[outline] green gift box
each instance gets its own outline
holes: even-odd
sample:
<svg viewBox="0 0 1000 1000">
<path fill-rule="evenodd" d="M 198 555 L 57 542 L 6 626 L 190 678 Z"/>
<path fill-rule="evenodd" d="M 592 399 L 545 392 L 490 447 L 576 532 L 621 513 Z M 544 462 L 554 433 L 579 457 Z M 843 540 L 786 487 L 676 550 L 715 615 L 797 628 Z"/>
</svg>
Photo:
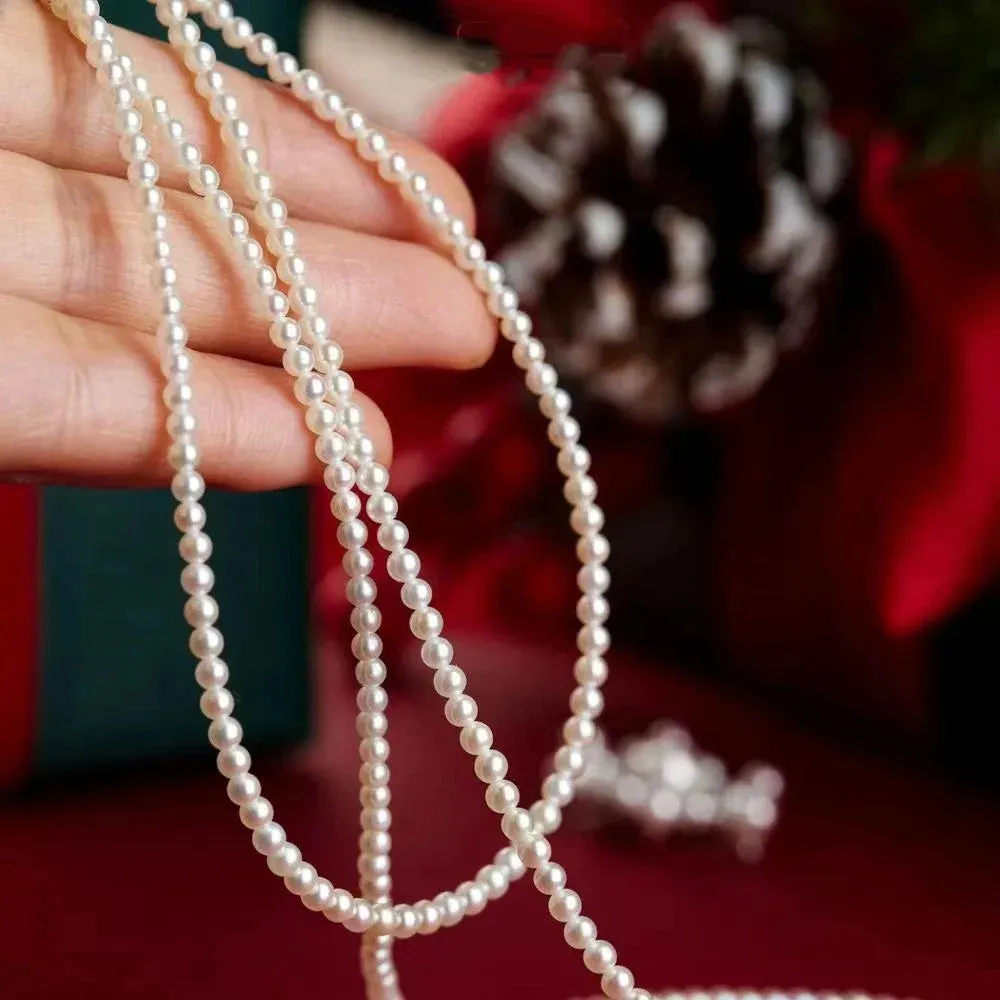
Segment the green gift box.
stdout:
<svg viewBox="0 0 1000 1000">
<path fill-rule="evenodd" d="M 37 777 L 207 752 L 206 721 L 201 717 L 183 609 L 185 596 L 179 585 L 178 533 L 171 520 L 175 503 L 168 492 L 0 486 L 0 543 L 6 562 L 4 602 L 0 622 L 8 641 L 0 683 L 0 785 Z M 223 655 L 232 668 L 231 689 L 254 748 L 286 746 L 303 740 L 309 729 L 309 638 L 308 493 L 302 489 L 262 495 L 242 495 L 211 490 L 204 501 L 215 549 L 212 561 L 224 614 L 219 623 L 227 641 Z"/>
</svg>

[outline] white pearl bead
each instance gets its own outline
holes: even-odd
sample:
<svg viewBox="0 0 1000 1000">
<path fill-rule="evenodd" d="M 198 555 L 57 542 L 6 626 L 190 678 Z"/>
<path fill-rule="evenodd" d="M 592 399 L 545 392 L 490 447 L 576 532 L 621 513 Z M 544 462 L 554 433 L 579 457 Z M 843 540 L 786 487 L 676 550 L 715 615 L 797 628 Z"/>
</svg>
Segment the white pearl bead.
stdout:
<svg viewBox="0 0 1000 1000">
<path fill-rule="evenodd" d="M 436 932 L 443 925 L 443 912 L 437 904 L 426 900 L 421 900 L 414 906 L 418 919 L 418 933 L 422 935 L 429 935 Z"/>
<path fill-rule="evenodd" d="M 205 490 L 205 482 L 200 473 L 185 470 L 177 473 L 173 478 L 171 484 L 171 493 L 177 501 L 193 500 L 200 500 Z"/>
<path fill-rule="evenodd" d="M 519 802 L 520 794 L 516 785 L 507 780 L 500 780 L 490 784 L 485 793 L 485 799 L 488 807 L 494 812 L 502 815 L 516 808 Z"/>
<path fill-rule="evenodd" d="M 297 846 L 284 840 L 278 848 L 271 852 L 267 859 L 267 864 L 270 871 L 279 877 L 283 878 L 295 871 L 302 859 L 301 852 Z"/>
<path fill-rule="evenodd" d="M 580 915 L 582 905 L 579 895 L 573 891 L 565 888 L 561 888 L 555 891 L 549 898 L 548 908 L 552 917 L 563 924 L 572 918 Z"/>
<path fill-rule="evenodd" d="M 132 136 L 141 132 L 142 126 L 142 117 L 136 109 L 130 107 L 121 109 L 116 113 L 114 121 L 116 131 L 121 137 Z"/>
<path fill-rule="evenodd" d="M 301 896 L 314 890 L 318 881 L 318 877 L 315 867 L 305 862 L 301 862 L 292 872 L 284 878 L 284 883 L 287 889 L 294 894 Z"/>
<path fill-rule="evenodd" d="M 322 78 L 314 70 L 302 69 L 291 81 L 292 90 L 296 97 L 304 101 L 309 102 L 320 96 L 324 90 L 324 84 Z"/>
<path fill-rule="evenodd" d="M 359 770 L 359 779 L 362 783 L 374 786 L 387 785 L 390 778 L 390 772 L 388 766 L 380 762 L 364 763 Z"/>
<path fill-rule="evenodd" d="M 482 887 L 473 882 L 466 882 L 461 884 L 458 888 L 459 893 L 464 897 L 465 905 L 465 910 L 467 915 L 476 915 L 484 909 L 488 902 L 488 898 Z"/>
<path fill-rule="evenodd" d="M 130 162 L 127 172 L 128 179 L 132 184 L 145 188 L 149 188 L 157 183 L 159 176 L 159 170 L 156 164 L 148 160 Z M 156 192 L 159 196 L 155 205 L 150 199 L 142 203 L 146 207 L 162 207 L 162 193 Z"/>
<path fill-rule="evenodd" d="M 207 657 L 220 655 L 224 647 L 224 640 L 220 631 L 211 626 L 201 626 L 194 629 L 189 639 L 189 647 L 193 655 L 199 659 Z"/>
<path fill-rule="evenodd" d="M 389 555 L 387 562 L 387 572 L 392 579 L 398 582 L 403 582 L 415 578 L 419 575 L 421 563 L 418 556 L 410 550 L 404 549 Z"/>
<path fill-rule="evenodd" d="M 219 611 L 217 603 L 210 595 L 204 594 L 190 596 L 184 606 L 184 616 L 187 623 L 194 628 L 202 627 L 214 624 L 218 617 Z"/>
<path fill-rule="evenodd" d="M 465 901 L 460 895 L 450 892 L 443 892 L 435 897 L 434 904 L 442 913 L 441 926 L 450 927 L 456 926 L 462 919 L 465 913 Z"/>
<path fill-rule="evenodd" d="M 603 535 L 596 533 L 589 533 L 578 540 L 576 547 L 577 556 L 580 561 L 585 563 L 592 562 L 605 562 L 610 554 L 610 546 L 608 541 Z"/>
<path fill-rule="evenodd" d="M 593 720 L 583 717 L 573 717 L 564 724 L 563 731 L 563 738 L 567 744 L 581 746 L 589 744 L 596 737 L 596 729 Z"/>
<path fill-rule="evenodd" d="M 534 824 L 528 811 L 522 808 L 518 808 L 504 815 L 501 825 L 501 830 L 506 837 L 516 844 L 526 842 L 534 836 Z"/>
<path fill-rule="evenodd" d="M 556 388 L 541 394 L 539 398 L 539 408 L 543 415 L 551 420 L 562 415 L 566 415 L 571 411 L 572 405 L 569 395 L 564 390 Z M 571 504 L 580 502 L 570 498 L 567 493 L 567 498 Z M 564 489 L 564 495 L 569 487 L 567 485 Z M 596 483 L 594 488 L 596 493 Z"/>
<path fill-rule="evenodd" d="M 388 830 L 391 826 L 391 815 L 388 809 L 383 806 L 374 806 L 362 810 L 361 819 L 362 827 L 367 830 Z"/>
<path fill-rule="evenodd" d="M 229 678 L 229 670 L 226 662 L 216 657 L 211 657 L 199 662 L 195 670 L 196 682 L 204 689 L 215 687 L 220 687 L 226 684 Z"/>
<path fill-rule="evenodd" d="M 273 821 L 254 831 L 252 835 L 252 841 L 255 849 L 261 854 L 267 856 L 275 854 L 285 843 L 285 833 L 283 828 L 277 823 Z"/>
<path fill-rule="evenodd" d="M 444 626 L 443 618 L 437 610 L 432 608 L 423 608 L 415 611 L 411 614 L 409 622 L 411 632 L 418 639 L 426 640 L 439 636 Z"/>
<path fill-rule="evenodd" d="M 586 759 L 584 754 L 578 747 L 562 746 L 557 750 L 554 760 L 554 767 L 557 772 L 564 772 L 573 777 L 578 777 L 583 774 L 586 766 Z"/>
<path fill-rule="evenodd" d="M 508 286 L 501 286 L 490 290 L 487 294 L 487 307 L 493 315 L 500 318 L 513 317 L 519 313 L 518 306 L 518 297 L 516 292 Z"/>
<path fill-rule="evenodd" d="M 484 890 L 490 900 L 500 899 L 507 893 L 510 883 L 508 876 L 502 869 L 494 865 L 486 865 L 478 872 L 475 880 Z"/>
<path fill-rule="evenodd" d="M 359 848 L 363 854 L 379 855 L 388 854 L 391 849 L 392 839 L 390 834 L 384 831 L 368 831 L 361 834 L 359 838 Z"/>
<path fill-rule="evenodd" d="M 313 889 L 301 897 L 304 906 L 311 911 L 320 912 L 327 908 L 331 903 L 333 891 L 333 886 L 328 880 L 320 878 L 316 882 Z"/>
<path fill-rule="evenodd" d="M 516 343 L 512 352 L 513 359 L 517 365 L 523 369 L 529 369 L 532 365 L 542 362 L 545 356 L 545 349 L 541 342 L 534 338 L 524 338 Z"/>
<path fill-rule="evenodd" d="M 334 889 L 329 906 L 323 911 L 328 920 L 340 924 L 344 924 L 354 912 L 354 900 L 350 893 L 342 889 Z"/>
<path fill-rule="evenodd" d="M 268 63 L 267 68 L 269 76 L 274 83 L 288 85 L 299 71 L 299 63 L 292 55 L 279 51 Z"/>
<path fill-rule="evenodd" d="M 606 598 L 599 594 L 585 594 L 578 600 L 576 610 L 578 619 L 584 624 L 604 623 L 610 615 L 610 605 Z"/>
<path fill-rule="evenodd" d="M 358 664 L 355 675 L 359 684 L 374 686 L 385 683 L 387 671 L 385 664 L 375 657 Z M 355 608 L 355 612 L 361 609 Z M 366 611 L 371 609 L 365 608 Z"/>
<path fill-rule="evenodd" d="M 387 488 L 389 481 L 389 474 L 387 469 L 379 463 L 371 461 L 364 461 L 358 471 L 358 485 L 365 493 L 372 494 L 383 491 Z M 414 552 L 400 551 L 393 564 L 398 566 L 397 572 L 402 575 L 392 577 L 400 582 L 415 577 L 419 572 L 420 561 Z"/>
<path fill-rule="evenodd" d="M 353 608 L 350 615 L 350 621 L 353 628 L 358 631 L 376 631 L 381 627 L 382 617 L 380 611 L 374 606 Z M 362 544 L 367 531 L 363 522 L 355 522 L 365 534 L 362 539 Z"/>
<path fill-rule="evenodd" d="M 343 350 L 338 344 L 331 342 L 322 342 L 314 350 L 316 367 L 321 371 L 328 373 L 333 373 L 344 363 Z"/>
<path fill-rule="evenodd" d="M 382 653 L 382 640 L 377 634 L 371 633 L 357 635 L 352 641 L 351 648 L 354 656 L 359 659 L 367 659 L 376 658 Z M 346 554 L 344 558 L 344 568 L 350 574 L 363 573 L 374 569 L 374 561 L 367 550 L 361 549 Z"/>
<path fill-rule="evenodd" d="M 203 561 L 211 557 L 213 549 L 212 540 L 207 534 L 200 532 L 188 533 L 181 538 L 178 544 L 179 553 L 186 562 Z"/>
<path fill-rule="evenodd" d="M 370 161 L 380 160 L 388 155 L 389 147 L 385 135 L 375 130 L 369 130 L 359 138 L 357 145 L 359 155 L 364 159 Z"/>
<path fill-rule="evenodd" d="M 578 441 L 581 433 L 580 425 L 574 418 L 564 415 L 559 415 L 551 421 L 548 430 L 548 436 L 551 443 L 556 447 L 561 448 L 572 444 Z"/>
<path fill-rule="evenodd" d="M 464 691 L 467 681 L 465 673 L 459 668 L 452 666 L 447 666 L 438 670 L 434 676 L 433 683 L 436 693 L 445 698 L 450 698 L 460 694 Z"/>
<path fill-rule="evenodd" d="M 586 594 L 604 594 L 610 585 L 610 575 L 606 567 L 601 564 L 592 564 L 583 567 L 578 571 L 577 582 L 579 589 Z"/>
<path fill-rule="evenodd" d="M 377 599 L 377 588 L 375 583 L 369 576 L 355 578 L 349 582 L 346 589 L 348 599 L 353 605 L 371 604 Z M 347 494 L 344 496 L 353 496 L 353 494 Z"/>
<path fill-rule="evenodd" d="M 239 813 L 241 822 L 245 827 L 251 830 L 259 829 L 273 820 L 274 812 L 272 804 L 265 798 L 258 796 L 240 807 Z"/>
<path fill-rule="evenodd" d="M 409 166 L 404 156 L 399 153 L 390 153 L 379 160 L 378 170 L 382 179 L 391 184 L 397 185 L 403 183 L 409 175 Z"/>
<path fill-rule="evenodd" d="M 633 975 L 628 969 L 622 966 L 615 966 L 602 974 L 601 985 L 608 1000 L 628 1000 L 635 984 Z"/>
<path fill-rule="evenodd" d="M 248 20 L 244 17 L 235 17 L 230 21 L 226 22 L 222 28 L 222 36 L 226 44 L 235 49 L 242 49 L 246 47 L 253 35 L 253 28 Z"/>
<path fill-rule="evenodd" d="M 151 145 L 148 139 L 140 132 L 123 135 L 119 142 L 119 148 L 124 158 L 130 162 L 147 158 L 151 150 Z"/>
<path fill-rule="evenodd" d="M 365 118 L 356 109 L 345 108 L 341 114 L 337 116 L 334 122 L 336 130 L 343 138 L 350 140 L 356 140 L 362 135 L 366 128 Z"/>
<path fill-rule="evenodd" d="M 205 717 L 213 720 L 230 714 L 235 709 L 235 701 L 231 693 L 226 688 L 213 686 L 204 691 L 200 699 L 200 710 Z"/>
<path fill-rule="evenodd" d="M 564 929 L 564 937 L 568 945 L 575 950 L 581 950 L 597 938 L 597 928 L 593 921 L 588 918 L 578 916 L 570 919 Z"/>
<path fill-rule="evenodd" d="M 211 69 L 215 65 L 216 57 L 214 49 L 206 43 L 200 42 L 191 47 L 185 54 L 185 63 L 191 71 L 203 71 Z"/>
<path fill-rule="evenodd" d="M 440 636 L 434 636 L 423 643 L 421 649 L 421 659 L 429 668 L 438 669 L 451 663 L 454 653 L 453 647 L 449 641 Z"/>
<path fill-rule="evenodd" d="M 253 801 L 259 797 L 261 790 L 260 781 L 253 775 L 248 773 L 232 777 L 227 785 L 227 795 L 234 804 L 241 806 Z"/>
<path fill-rule="evenodd" d="M 313 104 L 314 111 L 322 121 L 334 121 L 344 114 L 345 106 L 342 98 L 333 91 L 324 91 L 315 98 Z"/>
<path fill-rule="evenodd" d="M 209 740 L 213 747 L 219 750 L 234 748 L 241 742 L 243 735 L 242 728 L 238 721 L 230 716 L 225 716 L 212 721 L 208 729 Z"/>
<path fill-rule="evenodd" d="M 556 832 L 562 824 L 562 811 L 558 803 L 545 799 L 533 804 L 529 810 L 533 821 L 539 832 L 547 835 Z"/>
<path fill-rule="evenodd" d="M 463 749 L 471 755 L 480 755 L 492 746 L 493 736 L 491 729 L 484 723 L 478 721 L 465 725 L 460 732 L 460 743 Z"/>
<path fill-rule="evenodd" d="M 445 225 L 449 220 L 447 207 L 443 200 L 438 196 L 431 196 L 420 203 L 423 213 L 429 222 L 439 225 Z"/>
<path fill-rule="evenodd" d="M 211 98 L 214 94 L 224 91 L 226 80 L 222 73 L 217 69 L 213 69 L 196 75 L 195 82 L 195 87 L 199 94 L 206 98 Z"/>
<path fill-rule="evenodd" d="M 479 755 L 475 762 L 474 769 L 477 776 L 482 782 L 489 783 L 499 781 L 506 776 L 508 768 L 507 758 L 497 750 L 489 750 Z"/>
<path fill-rule="evenodd" d="M 355 472 L 352 466 L 345 461 L 334 458 L 324 471 L 324 481 L 328 489 L 337 494 L 352 490 L 355 480 Z M 321 439 L 317 446 L 317 452 L 321 459 L 325 456 L 330 455 L 335 449 L 331 448 L 327 439 L 321 435 Z M 352 518 L 352 523 L 356 520 Z"/>
<path fill-rule="evenodd" d="M 377 533 L 379 544 L 385 549 L 390 550 L 406 546 L 409 538 L 409 532 L 405 524 L 397 520 L 389 520 L 379 526 Z"/>
<path fill-rule="evenodd" d="M 588 970 L 595 974 L 602 975 L 614 966 L 617 961 L 617 952 L 609 942 L 599 939 L 587 945 L 584 950 L 583 957 L 584 964 Z"/>
<path fill-rule="evenodd" d="M 504 270 L 497 262 L 487 260 L 473 272 L 473 280 L 476 287 L 481 291 L 487 293 L 493 292 L 505 284 L 506 278 Z M 501 321 L 501 331 L 508 337 L 507 329 L 512 329 L 512 324 L 517 325 L 527 333 L 531 333 L 531 321 L 524 312 L 506 315 Z M 509 339 L 515 339 L 511 335 Z"/>
<path fill-rule="evenodd" d="M 338 540 L 344 548 L 356 548 L 364 545 L 368 537 L 368 530 L 364 522 L 357 519 L 351 519 L 340 522 L 337 531 Z M 352 622 L 355 628 L 359 627 L 355 622 L 354 614 L 360 610 L 375 611 L 375 609 L 353 609 L 352 614 Z M 378 628 L 377 624 L 373 628 Z"/>
<path fill-rule="evenodd" d="M 525 866 L 533 869 L 551 858 L 551 844 L 544 836 L 540 836 L 518 845 L 517 849 L 519 857 Z"/>
<path fill-rule="evenodd" d="M 519 879 L 525 875 L 527 870 L 517 855 L 516 848 L 509 846 L 498 851 L 494 858 L 494 862 L 502 867 L 508 872 L 511 879 L 515 880 Z"/>
<path fill-rule="evenodd" d="M 407 182 L 405 182 L 401 188 L 402 194 L 407 200 L 419 203 L 429 196 L 429 181 L 425 175 L 418 173 L 412 173 Z"/>
<path fill-rule="evenodd" d="M 597 624 L 590 624 L 582 626 L 578 633 L 577 644 L 580 653 L 586 655 L 594 653 L 601 654 L 605 653 L 610 646 L 610 636 L 607 629 Z"/>
<path fill-rule="evenodd" d="M 396 517 L 398 506 L 396 499 L 390 493 L 379 493 L 369 497 L 366 506 L 367 513 L 372 520 L 381 523 L 392 520 Z"/>
<path fill-rule="evenodd" d="M 269 62 L 278 52 L 277 44 L 272 37 L 259 31 L 248 39 L 245 47 L 248 59 L 256 65 L 263 66 Z"/>
<path fill-rule="evenodd" d="M 187 6 L 184 0 L 158 0 L 155 6 L 155 15 L 160 24 L 166 27 L 169 27 L 176 23 L 185 19 L 187 15 Z"/>
<path fill-rule="evenodd" d="M 197 5 L 201 9 L 203 19 L 208 26 L 215 29 L 219 29 L 226 23 L 234 17 L 233 5 L 227 0 L 198 0 Z"/>
<path fill-rule="evenodd" d="M 251 765 L 251 756 L 248 751 L 237 743 L 229 748 L 220 750 L 217 756 L 217 768 L 224 777 L 231 778 L 247 772 Z"/>
<path fill-rule="evenodd" d="M 463 727 L 476 719 L 478 709 L 477 704 L 470 696 L 463 694 L 448 700 L 445 706 L 445 715 L 448 722 L 457 727 Z"/>
<path fill-rule="evenodd" d="M 566 874 L 564 869 L 559 865 L 553 862 L 548 862 L 539 866 L 534 873 L 533 880 L 535 887 L 544 895 L 550 896 L 554 893 L 564 888 L 566 884 Z"/>
<path fill-rule="evenodd" d="M 362 900 L 356 900 L 352 908 L 351 914 L 344 922 L 344 926 L 349 930 L 355 933 L 363 933 L 371 929 L 375 923 L 375 913 L 372 907 Z"/>
</svg>

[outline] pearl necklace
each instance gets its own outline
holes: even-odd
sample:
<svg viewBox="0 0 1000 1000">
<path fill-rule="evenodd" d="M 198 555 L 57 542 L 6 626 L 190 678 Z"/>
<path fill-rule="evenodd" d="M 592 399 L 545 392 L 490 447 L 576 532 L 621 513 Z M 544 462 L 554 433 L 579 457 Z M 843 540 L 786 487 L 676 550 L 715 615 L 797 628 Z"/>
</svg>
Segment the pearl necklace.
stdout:
<svg viewBox="0 0 1000 1000">
<path fill-rule="evenodd" d="M 604 518 L 570 401 L 503 272 L 428 184 L 366 119 L 264 33 L 259 33 L 224 0 L 155 0 L 156 12 L 240 165 L 265 243 L 255 240 L 252 227 L 168 106 L 116 45 L 114 29 L 100 16 L 99 0 L 43 0 L 56 16 L 67 21 L 109 97 L 128 178 L 142 209 L 154 286 L 162 294 L 162 317 L 156 333 L 164 378 L 176 527 L 180 532 L 184 609 L 208 733 L 227 792 L 269 869 L 304 906 L 361 937 L 361 966 L 368 1000 L 401 1000 L 392 942 L 449 928 L 481 912 L 528 872 L 571 948 L 578 950 L 608 1000 L 653 1000 L 602 937 L 552 854 L 548 835 L 557 830 L 585 767 L 585 748 L 594 740 L 608 672 L 608 540 L 601 534 Z M 556 449 L 580 563 L 576 679 L 561 745 L 537 802 L 522 807 L 519 788 L 507 777 L 508 763 L 479 714 L 436 608 L 389 486 L 389 471 L 377 462 L 339 345 L 333 339 L 282 201 L 217 61 L 216 52 L 200 35 L 193 13 L 308 106 L 414 206 L 481 292 L 548 423 L 548 437 Z M 230 693 L 210 560 L 213 547 L 206 525 L 191 372 L 193 361 L 167 235 L 169 222 L 145 120 L 156 123 L 214 224 L 228 235 L 259 290 L 272 341 L 281 354 L 315 441 L 343 549 L 357 664 L 361 823 L 358 895 L 320 876 L 286 835 L 254 774 Z M 401 597 L 448 722 L 456 728 L 509 844 L 472 878 L 432 898 L 405 905 L 391 901 L 389 751 L 379 609 L 364 511 L 374 525 L 390 577 L 401 585 Z M 717 990 L 657 994 L 659 1000 L 865 1000 L 863 996 Z"/>
</svg>

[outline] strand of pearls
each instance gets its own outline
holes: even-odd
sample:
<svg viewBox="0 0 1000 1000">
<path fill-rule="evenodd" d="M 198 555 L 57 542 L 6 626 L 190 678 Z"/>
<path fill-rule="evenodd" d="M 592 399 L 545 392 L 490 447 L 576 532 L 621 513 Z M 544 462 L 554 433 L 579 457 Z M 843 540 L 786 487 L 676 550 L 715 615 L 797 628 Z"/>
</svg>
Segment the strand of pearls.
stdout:
<svg viewBox="0 0 1000 1000">
<path fill-rule="evenodd" d="M 894 1000 L 886 995 L 872 995 L 867 993 L 851 992 L 846 994 L 823 991 L 819 992 L 808 990 L 788 991 L 716 988 L 708 990 L 669 991 L 653 994 L 651 1000 Z"/>
<path fill-rule="evenodd" d="M 127 56 L 119 52 L 97 0 L 48 0 L 52 11 L 68 21 L 109 96 L 130 183 L 142 210 L 153 284 L 162 296 L 157 338 L 164 377 L 176 526 L 181 533 L 182 584 L 203 714 L 228 793 L 269 868 L 305 906 L 362 937 L 362 968 L 369 1000 L 398 1000 L 399 992 L 391 942 L 453 926 L 502 896 L 529 868 L 569 946 L 578 950 L 609 1000 L 651 1000 L 587 916 L 562 867 L 552 861 L 549 841 L 584 769 L 584 749 L 594 737 L 606 678 L 608 551 L 588 453 L 579 442 L 580 427 L 570 414 L 570 402 L 502 271 L 429 186 L 361 115 L 244 19 L 237 17 L 229 0 L 150 0 L 240 164 L 264 243 L 252 238 L 253 227 L 221 185 L 221 178 Z M 333 340 L 286 211 L 234 95 L 228 92 L 213 47 L 201 39 L 192 11 L 309 106 L 415 206 L 479 289 L 539 402 L 562 471 L 580 558 L 576 680 L 561 746 L 537 802 L 525 809 L 490 729 L 481 721 L 433 600 L 389 485 L 389 470 L 377 462 L 339 345 Z M 231 239 L 260 293 L 270 332 L 315 438 L 344 555 L 357 661 L 361 823 L 358 896 L 320 876 L 286 835 L 253 772 L 230 692 L 211 567 L 212 544 L 206 525 L 188 335 L 168 238 L 169 224 L 155 160 L 139 106 L 145 109 L 187 173 L 190 189 L 203 198 L 207 214 Z M 374 524 L 390 577 L 399 583 L 413 633 L 463 749 L 474 758 L 474 768 L 509 845 L 467 883 L 411 905 L 391 902 L 391 827 L 385 681 L 373 569 L 363 511 Z M 758 994 L 690 994 L 664 997 L 750 1000 Z"/>
</svg>

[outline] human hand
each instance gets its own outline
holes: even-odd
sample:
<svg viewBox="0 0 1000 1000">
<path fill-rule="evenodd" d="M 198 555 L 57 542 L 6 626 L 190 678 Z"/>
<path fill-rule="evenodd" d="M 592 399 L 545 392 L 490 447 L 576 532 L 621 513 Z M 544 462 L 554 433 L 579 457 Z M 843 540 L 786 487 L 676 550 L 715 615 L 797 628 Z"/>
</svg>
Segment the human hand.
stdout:
<svg viewBox="0 0 1000 1000">
<path fill-rule="evenodd" d="M 0 1 L 0 61 L 6 80 L 0 91 L 0 314 L 0 473 L 60 481 L 146 485 L 169 482 L 159 361 L 153 332 L 159 320 L 159 296 L 149 283 L 140 213 L 129 188 L 108 102 L 68 27 L 34 0 Z M 434 246 L 411 206 L 379 179 L 374 169 L 289 94 L 228 67 L 224 70 L 288 212 L 349 370 L 398 365 L 467 368 L 484 363 L 494 347 L 494 328 L 473 285 Z M 311 481 L 321 473 L 303 417 L 248 278 L 235 260 L 225 235 L 210 223 L 174 162 L 150 130 L 171 222 L 169 235 L 192 348 L 203 473 L 211 483 L 237 489 L 273 489 Z M 222 170 L 226 188 L 238 202 L 246 195 L 232 173 L 217 128 L 176 54 L 157 42 L 117 29 L 116 37 L 212 164 Z M 471 198 L 453 169 L 413 142 L 393 135 L 393 144 L 471 228 Z M 359 399 L 383 461 L 391 449 L 389 429 L 374 403 Z"/>
</svg>

